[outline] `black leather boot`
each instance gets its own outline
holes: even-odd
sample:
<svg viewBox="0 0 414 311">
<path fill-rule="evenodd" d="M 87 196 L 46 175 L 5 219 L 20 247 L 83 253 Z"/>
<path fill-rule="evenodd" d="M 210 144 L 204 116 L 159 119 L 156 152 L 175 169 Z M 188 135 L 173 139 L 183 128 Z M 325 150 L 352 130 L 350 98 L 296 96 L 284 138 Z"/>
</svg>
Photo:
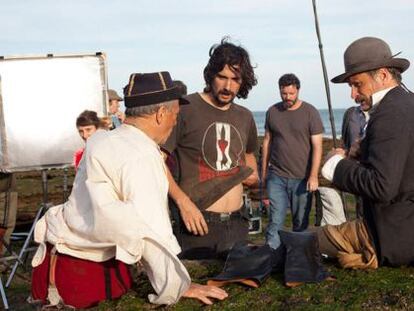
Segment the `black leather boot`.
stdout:
<svg viewBox="0 0 414 311">
<path fill-rule="evenodd" d="M 284 273 L 285 277 L 285 284 L 290 287 L 298 286 L 304 283 L 315 282 L 320 282 L 331 276 L 329 274 L 322 265 L 318 244 L 318 240 L 315 232 L 294 232 L 278 231 L 282 242 L 286 249 L 286 257 Z"/>
<path fill-rule="evenodd" d="M 283 245 L 276 250 L 274 250 L 267 245 L 261 246 L 251 246 L 240 244 L 236 244 L 230 251 L 222 272 L 208 281 L 209 285 L 223 286 L 227 283 L 238 282 L 253 287 L 259 287 L 263 282 L 271 273 L 271 272 L 282 271 L 284 266 L 285 252 Z"/>
</svg>

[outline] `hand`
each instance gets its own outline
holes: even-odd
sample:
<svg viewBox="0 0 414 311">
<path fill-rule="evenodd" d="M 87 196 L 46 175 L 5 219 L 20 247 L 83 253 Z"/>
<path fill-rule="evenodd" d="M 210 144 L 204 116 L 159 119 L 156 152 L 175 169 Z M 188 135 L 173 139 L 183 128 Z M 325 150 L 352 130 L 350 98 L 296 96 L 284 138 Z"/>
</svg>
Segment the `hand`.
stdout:
<svg viewBox="0 0 414 311">
<path fill-rule="evenodd" d="M 262 199 L 261 201 L 263 205 L 267 207 L 270 206 L 270 200 L 268 199 Z"/>
<path fill-rule="evenodd" d="M 123 112 L 119 111 L 116 113 L 116 115 L 118 118 L 119 120 L 120 118 L 121 123 L 123 123 L 125 119 L 125 114 Z"/>
<path fill-rule="evenodd" d="M 187 197 L 183 202 L 178 203 L 179 208 L 182 219 L 188 231 L 195 235 L 200 235 L 202 236 L 208 233 L 208 226 L 201 212 L 191 200 Z"/>
<path fill-rule="evenodd" d="M 215 286 L 200 285 L 200 284 L 195 283 L 191 283 L 190 287 L 183 295 L 183 297 L 197 299 L 208 305 L 212 305 L 214 303 L 208 298 L 213 298 L 221 300 L 223 300 L 228 297 L 228 296 L 227 292 L 222 289 Z"/>
<path fill-rule="evenodd" d="M 332 148 L 332 150 L 327 154 L 325 158 L 325 162 L 329 160 L 332 156 L 336 155 L 340 155 L 345 158 L 346 157 L 346 153 L 344 149 L 342 148 Z"/>
<path fill-rule="evenodd" d="M 311 176 L 308 178 L 307 185 L 307 191 L 312 192 L 316 191 L 318 188 L 318 177 L 316 176 Z"/>
<path fill-rule="evenodd" d="M 242 183 L 247 186 L 250 187 L 257 185 L 259 181 L 259 177 L 257 172 L 254 172 L 246 178 Z"/>
</svg>

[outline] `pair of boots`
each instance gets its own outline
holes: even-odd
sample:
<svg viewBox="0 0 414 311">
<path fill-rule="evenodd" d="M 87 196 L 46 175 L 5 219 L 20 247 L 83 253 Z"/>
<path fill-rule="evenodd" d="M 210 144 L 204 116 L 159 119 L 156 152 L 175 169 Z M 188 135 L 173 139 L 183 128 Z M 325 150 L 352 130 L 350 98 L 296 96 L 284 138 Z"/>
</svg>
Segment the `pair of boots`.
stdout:
<svg viewBox="0 0 414 311">
<path fill-rule="evenodd" d="M 245 245 L 237 244 L 231 249 L 226 261 L 222 272 L 208 281 L 209 285 L 223 286 L 227 283 L 238 282 L 253 287 L 259 287 L 271 273 L 284 272 L 284 278 L 286 286 L 290 287 L 294 287 L 304 283 L 315 282 L 320 282 L 330 277 L 329 273 L 325 269 L 322 264 L 319 249 L 317 235 L 313 232 L 293 232 L 279 231 L 282 244 L 275 250 L 266 245 L 257 247 L 253 247 Z"/>
</svg>

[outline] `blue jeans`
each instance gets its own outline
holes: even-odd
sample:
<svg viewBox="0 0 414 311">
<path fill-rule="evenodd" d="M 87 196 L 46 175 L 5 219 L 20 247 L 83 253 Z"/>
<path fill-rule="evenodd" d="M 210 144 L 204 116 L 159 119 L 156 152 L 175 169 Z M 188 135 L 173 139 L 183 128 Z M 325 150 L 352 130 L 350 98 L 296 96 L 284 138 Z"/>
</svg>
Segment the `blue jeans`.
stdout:
<svg viewBox="0 0 414 311">
<path fill-rule="evenodd" d="M 270 171 L 269 170 L 267 180 L 267 190 L 270 203 L 270 208 L 269 223 L 266 232 L 266 242 L 271 248 L 276 249 L 279 247 L 280 243 L 279 230 L 283 229 L 285 221 L 287 210 L 290 206 L 292 218 L 293 231 L 303 231 L 307 229 L 309 221 L 309 216 L 312 200 L 312 193 L 306 190 L 307 179 L 298 179 L 281 177 Z"/>
</svg>

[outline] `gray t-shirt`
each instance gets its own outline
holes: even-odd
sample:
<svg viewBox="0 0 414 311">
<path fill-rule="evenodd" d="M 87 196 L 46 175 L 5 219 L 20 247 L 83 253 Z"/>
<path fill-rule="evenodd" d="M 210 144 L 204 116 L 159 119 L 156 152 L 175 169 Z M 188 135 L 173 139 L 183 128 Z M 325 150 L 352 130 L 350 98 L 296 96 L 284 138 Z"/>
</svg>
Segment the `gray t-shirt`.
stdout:
<svg viewBox="0 0 414 311">
<path fill-rule="evenodd" d="M 323 133 L 323 126 L 318 110 L 311 105 L 303 101 L 300 107 L 295 110 L 286 110 L 283 102 L 277 103 L 269 108 L 266 115 L 265 129 L 271 133 L 270 152 L 269 169 L 281 177 L 294 178 L 303 178 L 308 177 L 310 171 L 312 154 L 311 149 L 311 135 L 315 135 Z"/>
</svg>

